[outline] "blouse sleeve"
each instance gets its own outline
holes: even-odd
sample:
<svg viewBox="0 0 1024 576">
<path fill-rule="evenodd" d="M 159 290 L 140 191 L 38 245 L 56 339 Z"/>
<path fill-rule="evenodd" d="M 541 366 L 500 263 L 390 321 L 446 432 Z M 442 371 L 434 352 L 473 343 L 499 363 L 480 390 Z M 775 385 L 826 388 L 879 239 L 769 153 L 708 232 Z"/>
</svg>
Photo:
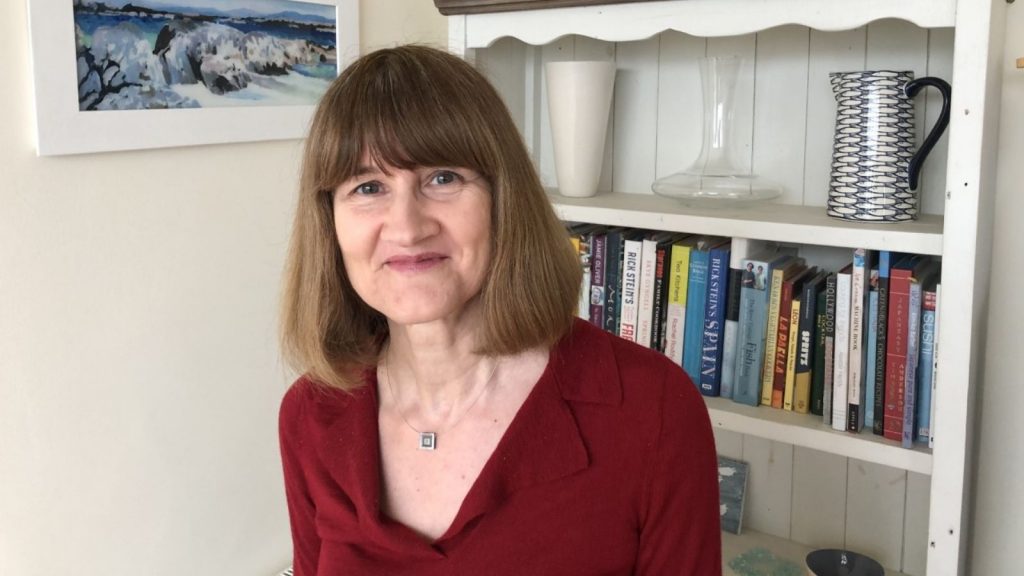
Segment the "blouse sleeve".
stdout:
<svg viewBox="0 0 1024 576">
<path fill-rule="evenodd" d="M 303 432 L 303 382 L 299 381 L 293 385 L 283 399 L 279 415 L 279 436 L 286 496 L 289 513 L 293 544 L 293 567 L 295 576 L 313 576 L 317 574 L 320 546 L 320 539 L 315 527 L 315 504 L 310 494 L 304 469 L 303 450 L 307 449 L 308 444 Z"/>
<path fill-rule="evenodd" d="M 716 450 L 708 413 L 699 392 L 684 372 L 674 365 L 665 377 L 661 419 L 661 432 L 654 447 L 642 508 L 640 543 L 636 576 L 672 575 L 713 576 L 721 575 L 721 543 Z"/>
</svg>

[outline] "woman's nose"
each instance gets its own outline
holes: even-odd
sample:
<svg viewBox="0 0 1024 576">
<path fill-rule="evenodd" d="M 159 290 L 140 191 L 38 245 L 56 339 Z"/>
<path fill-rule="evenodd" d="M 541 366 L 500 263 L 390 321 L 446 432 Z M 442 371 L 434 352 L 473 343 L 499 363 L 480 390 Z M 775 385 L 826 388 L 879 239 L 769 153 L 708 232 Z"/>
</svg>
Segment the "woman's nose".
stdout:
<svg viewBox="0 0 1024 576">
<path fill-rule="evenodd" d="M 437 220 L 430 212 L 428 202 L 420 192 L 418 183 L 406 182 L 392 195 L 392 201 L 384 226 L 384 236 L 386 240 L 401 245 L 411 245 L 431 236 L 437 232 L 439 227 Z"/>
</svg>

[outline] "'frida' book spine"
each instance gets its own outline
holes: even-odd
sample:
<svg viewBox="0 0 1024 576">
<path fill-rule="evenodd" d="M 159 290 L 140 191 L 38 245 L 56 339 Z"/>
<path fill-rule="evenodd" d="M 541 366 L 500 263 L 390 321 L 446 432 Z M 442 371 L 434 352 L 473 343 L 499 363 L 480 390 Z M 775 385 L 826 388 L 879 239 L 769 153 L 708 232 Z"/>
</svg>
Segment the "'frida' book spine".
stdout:
<svg viewBox="0 0 1024 576">
<path fill-rule="evenodd" d="M 744 274 L 741 279 L 741 303 L 739 315 L 735 375 L 736 379 L 733 392 L 733 401 L 757 407 L 761 396 L 760 392 L 761 374 L 764 358 L 767 312 L 767 281 L 773 267 L 780 265 L 792 258 L 791 256 L 781 256 L 769 262 L 768 257 L 761 259 L 744 259 Z"/>
<path fill-rule="evenodd" d="M 741 238 L 733 238 L 731 242 L 729 268 L 726 311 L 723 335 L 720 392 L 720 396 L 732 398 L 735 374 L 739 312 L 740 308 L 740 291 L 744 269 L 743 260 L 753 255 L 757 241 Z"/>
</svg>

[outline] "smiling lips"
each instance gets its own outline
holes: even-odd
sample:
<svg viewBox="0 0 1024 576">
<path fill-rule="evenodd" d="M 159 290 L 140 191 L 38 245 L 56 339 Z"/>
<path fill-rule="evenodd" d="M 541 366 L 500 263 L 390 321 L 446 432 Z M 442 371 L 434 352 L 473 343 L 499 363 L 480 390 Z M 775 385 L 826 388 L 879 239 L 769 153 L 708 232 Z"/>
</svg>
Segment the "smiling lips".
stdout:
<svg viewBox="0 0 1024 576">
<path fill-rule="evenodd" d="M 422 254 L 395 256 L 388 258 L 385 262 L 385 266 L 397 272 L 410 273 L 425 271 L 430 269 L 438 265 L 448 257 L 438 253 L 420 253 Z"/>
</svg>

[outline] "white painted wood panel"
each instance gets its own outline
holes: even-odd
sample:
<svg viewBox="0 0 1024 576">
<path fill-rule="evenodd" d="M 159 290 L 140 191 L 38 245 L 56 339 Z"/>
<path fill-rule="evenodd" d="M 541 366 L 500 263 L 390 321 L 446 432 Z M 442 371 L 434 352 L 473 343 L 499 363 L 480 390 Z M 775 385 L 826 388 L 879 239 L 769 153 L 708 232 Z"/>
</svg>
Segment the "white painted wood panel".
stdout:
<svg viewBox="0 0 1024 576">
<path fill-rule="evenodd" d="M 796 448 L 794 452 L 792 493 L 791 538 L 795 541 L 813 548 L 827 548 L 840 547 L 845 539 L 846 524 L 848 459 L 834 454 L 805 448 Z"/>
<path fill-rule="evenodd" d="M 930 476 L 909 472 L 907 476 L 907 491 L 904 527 L 904 544 L 902 570 L 908 574 L 919 575 L 925 574 L 925 570 L 927 557 L 928 527 L 929 516 L 928 511 L 931 482 Z"/>
<path fill-rule="evenodd" d="M 828 73 L 863 69 L 867 28 L 859 28 L 849 31 L 830 33 L 811 30 L 810 41 L 807 90 L 807 128 L 806 133 L 803 204 L 823 207 L 827 204 L 836 109 L 836 104 Z"/>
<path fill-rule="evenodd" d="M 525 135 L 527 131 L 527 99 L 533 97 L 532 92 L 524 91 L 526 72 L 526 46 L 517 40 L 506 38 L 498 41 L 489 49 L 476 51 L 475 65 L 491 82 L 502 97 L 520 133 Z"/>
<path fill-rule="evenodd" d="M 612 177 L 612 187 L 615 192 L 650 194 L 650 188 L 655 176 L 658 99 L 658 81 L 657 64 L 659 39 L 655 37 L 647 40 L 618 44 L 616 51 L 617 72 L 615 85 L 614 118 L 614 167 Z"/>
<path fill-rule="evenodd" d="M 662 33 L 660 41 L 657 145 L 656 178 L 667 176 L 690 167 L 699 155 L 702 143 L 703 119 L 702 87 L 699 61 L 705 56 L 708 40 L 672 31 Z"/>
<path fill-rule="evenodd" d="M 845 544 L 848 549 L 864 553 L 876 559 L 886 568 L 901 569 L 903 546 L 903 519 L 906 491 L 906 471 L 856 460 L 850 460 L 848 468 L 848 489 Z"/>
<path fill-rule="evenodd" d="M 949 134 L 948 127 L 924 164 L 923 175 L 924 194 L 921 207 L 922 213 L 931 214 L 940 214 L 944 212 L 946 183 L 946 171 L 948 151 Z M 928 62 L 927 75 L 940 78 L 952 83 L 954 33 L 952 29 L 929 30 Z M 935 124 L 941 110 L 941 97 L 936 89 L 927 90 L 925 125 L 929 128 Z"/>
<path fill-rule="evenodd" d="M 755 98 L 754 111 L 752 172 L 782 185 L 782 193 L 775 203 L 803 205 L 803 178 L 806 140 L 809 30 L 803 27 L 785 26 L 758 33 L 756 41 Z"/>
<path fill-rule="evenodd" d="M 713 431 L 715 439 L 717 453 L 722 456 L 738 460 L 743 460 L 743 435 L 736 432 L 729 431 L 716 427 Z"/>
<path fill-rule="evenodd" d="M 755 436 L 745 435 L 743 442 L 743 460 L 750 464 L 743 525 L 753 530 L 782 538 L 789 538 L 790 524 L 793 451 L 792 445 L 763 439 Z"/>
</svg>

